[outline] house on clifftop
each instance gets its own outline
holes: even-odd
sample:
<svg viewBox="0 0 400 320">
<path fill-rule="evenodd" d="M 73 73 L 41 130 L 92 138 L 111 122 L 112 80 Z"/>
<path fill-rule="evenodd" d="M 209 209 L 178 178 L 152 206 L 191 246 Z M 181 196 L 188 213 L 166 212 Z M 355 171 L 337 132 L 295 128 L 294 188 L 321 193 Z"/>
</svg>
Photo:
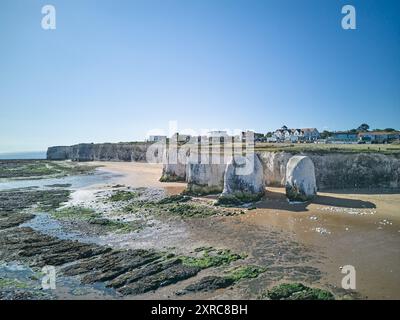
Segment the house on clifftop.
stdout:
<svg viewBox="0 0 400 320">
<path fill-rule="evenodd" d="M 281 128 L 276 130 L 273 135 L 273 138 L 275 138 L 277 142 L 289 142 L 293 143 L 298 142 L 313 142 L 319 139 L 320 135 L 319 131 L 315 128 L 290 129 L 285 126 Z"/>
</svg>

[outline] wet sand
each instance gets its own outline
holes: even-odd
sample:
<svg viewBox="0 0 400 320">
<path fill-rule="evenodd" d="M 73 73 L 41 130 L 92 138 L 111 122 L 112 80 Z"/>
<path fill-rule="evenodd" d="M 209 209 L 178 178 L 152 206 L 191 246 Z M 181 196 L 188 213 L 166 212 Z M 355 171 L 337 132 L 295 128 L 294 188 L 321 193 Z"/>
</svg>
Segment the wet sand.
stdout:
<svg viewBox="0 0 400 320">
<path fill-rule="evenodd" d="M 312 249 L 315 257 L 315 265 L 325 273 L 320 281 L 321 284 L 340 287 L 343 275 L 340 268 L 345 265 L 353 265 L 356 270 L 357 290 L 362 296 L 371 299 L 400 299 L 400 193 L 382 193 L 358 190 L 344 190 L 319 193 L 318 197 L 310 204 L 289 204 L 286 200 L 283 188 L 268 188 L 265 198 L 256 205 L 257 209 L 249 211 L 244 215 L 236 217 L 211 218 L 207 221 L 193 221 L 189 223 L 189 236 L 192 243 L 226 246 L 239 250 L 250 249 L 255 262 L 262 261 L 267 241 L 263 244 L 263 234 L 272 230 L 282 231 L 288 238 Z M 133 187 L 162 187 L 172 194 L 181 192 L 185 187 L 185 183 L 162 183 L 158 181 L 162 170 L 161 165 L 139 163 L 99 162 L 103 166 L 99 170 L 120 174 L 115 183 Z M 162 297 L 167 297 L 169 293 L 161 290 L 158 294 Z M 235 297 L 235 290 L 230 297 Z"/>
<path fill-rule="evenodd" d="M 356 194 L 354 190 L 348 190 L 349 194 L 339 193 L 321 193 L 310 205 L 288 205 L 285 198 L 283 188 L 268 188 L 266 199 L 258 206 L 265 207 L 253 211 L 243 218 L 248 223 L 258 225 L 269 225 L 291 233 L 297 241 L 314 246 L 320 249 L 326 258 L 320 268 L 327 273 L 325 280 L 332 285 L 341 286 L 343 275 L 339 267 L 346 265 L 355 266 L 357 291 L 371 299 L 400 299 L 400 194 Z"/>
</svg>

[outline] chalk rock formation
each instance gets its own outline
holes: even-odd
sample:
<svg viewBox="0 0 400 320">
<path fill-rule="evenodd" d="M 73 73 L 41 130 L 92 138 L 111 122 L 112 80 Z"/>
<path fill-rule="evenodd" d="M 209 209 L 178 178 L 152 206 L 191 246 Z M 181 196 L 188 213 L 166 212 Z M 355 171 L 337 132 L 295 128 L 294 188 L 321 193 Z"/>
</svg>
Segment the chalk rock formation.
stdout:
<svg viewBox="0 0 400 320">
<path fill-rule="evenodd" d="M 220 193 L 223 191 L 224 183 L 224 174 L 226 165 L 222 159 L 220 162 L 214 163 L 209 159 L 204 159 L 201 161 L 194 161 L 195 157 L 191 157 L 193 158 L 188 160 L 186 175 L 187 184 L 187 192 L 197 194 L 205 194 Z"/>
<path fill-rule="evenodd" d="M 286 171 L 286 167 L 289 160 L 293 155 L 287 152 L 259 152 L 260 159 L 263 163 L 265 184 L 268 186 L 285 186 Z"/>
<path fill-rule="evenodd" d="M 255 154 L 251 156 L 236 156 L 227 164 L 224 176 L 224 188 L 219 200 L 222 204 L 224 201 L 233 202 L 229 200 L 237 200 L 240 202 L 250 202 L 258 200 L 265 194 L 265 186 L 263 170 L 263 166 L 258 156 Z"/>
<path fill-rule="evenodd" d="M 328 151 L 324 152 L 305 152 L 301 154 L 309 157 L 315 165 L 315 176 L 319 190 L 353 188 L 391 188 L 396 189 L 400 188 L 400 154 L 394 151 L 390 154 L 374 152 L 339 152 Z M 154 143 L 138 142 L 120 143 L 82 144 L 71 146 L 63 146 L 49 147 L 47 153 L 47 160 L 65 160 L 70 159 L 74 161 L 149 161 L 148 152 Z M 266 186 L 285 186 L 286 180 L 286 169 L 288 161 L 294 155 L 288 152 L 257 151 L 263 164 L 265 182 Z M 166 172 L 170 172 L 177 177 L 183 179 L 184 166 L 180 165 L 171 167 L 167 165 Z M 156 156 L 162 155 L 163 147 L 155 149 Z"/>
<path fill-rule="evenodd" d="M 306 156 L 293 156 L 288 162 L 286 172 L 286 183 L 285 185 L 287 198 L 291 201 L 306 201 L 312 199 L 316 194 L 317 190 L 314 165 L 310 158 Z"/>
<path fill-rule="evenodd" d="M 71 159 L 71 155 L 72 149 L 70 146 L 52 146 L 54 147 L 49 147 L 47 151 L 47 159 L 50 160 L 62 160 Z"/>
<path fill-rule="evenodd" d="M 188 158 L 190 154 L 190 150 L 186 152 L 180 152 L 178 148 L 169 146 L 171 147 L 164 149 L 163 162 L 163 171 L 160 181 L 163 182 L 186 181 L 186 176 L 187 164 Z"/>
<path fill-rule="evenodd" d="M 143 142 L 127 142 L 125 143 L 103 143 L 99 144 L 89 143 L 84 143 L 71 146 L 67 146 L 49 147 L 47 153 L 47 160 L 65 160 L 69 159 L 75 161 L 146 161 L 146 151 L 151 144 Z"/>
<path fill-rule="evenodd" d="M 178 163 L 168 163 L 168 162 L 163 164 L 163 168 L 162 175 L 160 179 L 160 182 L 169 182 L 186 181 L 186 164 Z"/>
</svg>

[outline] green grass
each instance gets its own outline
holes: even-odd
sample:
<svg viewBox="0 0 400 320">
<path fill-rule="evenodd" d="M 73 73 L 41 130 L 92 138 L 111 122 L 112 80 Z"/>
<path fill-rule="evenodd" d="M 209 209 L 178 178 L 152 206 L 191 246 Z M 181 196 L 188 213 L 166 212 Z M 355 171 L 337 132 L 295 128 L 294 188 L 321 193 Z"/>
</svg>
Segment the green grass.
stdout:
<svg viewBox="0 0 400 320">
<path fill-rule="evenodd" d="M 295 154 L 304 152 L 325 154 L 328 153 L 371 153 L 394 154 L 400 154 L 400 145 L 394 144 L 325 144 L 301 144 L 271 143 L 257 143 L 255 147 L 255 151 L 262 152 L 262 151 L 277 152 L 285 151 L 286 152 L 290 152 Z"/>
<path fill-rule="evenodd" d="M 304 285 L 300 283 L 285 283 L 274 287 L 266 292 L 266 297 L 272 300 L 334 300 L 334 295 L 328 291 L 317 288 L 311 288 Z"/>
</svg>

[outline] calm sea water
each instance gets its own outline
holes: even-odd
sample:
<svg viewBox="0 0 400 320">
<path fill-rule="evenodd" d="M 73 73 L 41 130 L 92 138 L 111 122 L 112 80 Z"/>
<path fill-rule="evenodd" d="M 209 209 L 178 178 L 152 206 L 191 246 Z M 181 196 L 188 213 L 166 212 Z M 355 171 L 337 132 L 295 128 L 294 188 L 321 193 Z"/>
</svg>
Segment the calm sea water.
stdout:
<svg viewBox="0 0 400 320">
<path fill-rule="evenodd" d="M 13 159 L 11 160 L 20 159 L 46 159 L 46 151 L 36 151 L 34 152 L 28 152 L 8 153 L 0 153 L 0 160 L 8 160 Z"/>
<path fill-rule="evenodd" d="M 75 190 L 97 184 L 113 183 L 116 178 L 120 176 L 120 175 L 114 173 L 104 172 L 97 170 L 93 174 L 83 175 L 78 175 L 68 176 L 56 178 L 32 179 L 0 179 L 0 191 L 5 190 L 22 188 L 33 187 L 39 188 L 41 189 L 52 188 L 51 185 L 56 184 L 70 184 L 69 189 Z"/>
</svg>

